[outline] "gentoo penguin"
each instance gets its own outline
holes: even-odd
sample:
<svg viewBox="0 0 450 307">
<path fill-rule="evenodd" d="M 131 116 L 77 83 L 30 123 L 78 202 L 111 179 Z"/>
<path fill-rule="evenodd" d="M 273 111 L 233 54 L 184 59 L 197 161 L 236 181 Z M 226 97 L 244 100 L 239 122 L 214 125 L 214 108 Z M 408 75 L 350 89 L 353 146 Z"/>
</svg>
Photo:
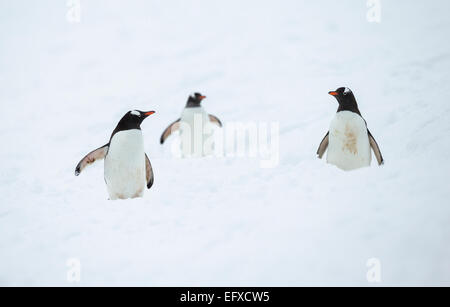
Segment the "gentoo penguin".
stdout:
<svg viewBox="0 0 450 307">
<path fill-rule="evenodd" d="M 126 113 L 119 122 L 112 133 L 109 143 L 87 154 L 77 165 L 75 171 L 75 175 L 78 176 L 86 166 L 93 163 L 98 160 L 105 159 L 104 166 L 104 177 L 108 191 L 111 200 L 134 198 L 143 196 L 146 184 L 149 190 L 153 184 L 154 179 L 152 167 L 148 157 L 144 151 L 144 145 L 142 133 L 140 126 L 144 119 L 156 112 L 153 111 L 145 112 L 134 110 Z"/>
<path fill-rule="evenodd" d="M 206 156 L 212 154 L 214 149 L 214 142 L 210 142 L 209 139 L 212 138 L 214 130 L 212 124 L 222 127 L 221 121 L 215 116 L 207 113 L 200 103 L 207 97 L 199 93 L 194 93 L 188 97 L 187 103 L 182 112 L 181 117 L 167 127 L 162 134 L 160 139 L 160 143 L 163 144 L 168 137 L 174 132 L 180 130 L 181 150 L 182 157 L 199 156 Z"/>
<path fill-rule="evenodd" d="M 371 147 L 380 166 L 384 163 L 383 157 L 376 141 L 368 129 L 365 121 L 360 112 L 354 95 L 350 89 L 342 86 L 335 91 L 328 92 L 337 99 L 339 106 L 336 114 L 330 125 L 329 131 L 322 140 L 317 152 L 318 157 L 321 159 L 328 147 L 327 158 L 327 162 L 334 165 L 343 170 L 351 170 L 363 167 L 370 166 L 371 160 Z"/>
</svg>

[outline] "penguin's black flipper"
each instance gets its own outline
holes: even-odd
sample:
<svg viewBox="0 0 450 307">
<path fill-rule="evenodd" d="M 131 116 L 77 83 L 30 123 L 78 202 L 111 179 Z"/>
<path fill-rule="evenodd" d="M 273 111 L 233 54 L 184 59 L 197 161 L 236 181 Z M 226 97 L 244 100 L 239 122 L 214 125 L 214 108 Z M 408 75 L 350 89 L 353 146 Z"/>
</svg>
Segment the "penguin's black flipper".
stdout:
<svg viewBox="0 0 450 307">
<path fill-rule="evenodd" d="M 327 133 L 321 142 L 317 151 L 318 158 L 321 159 L 322 159 L 323 155 L 325 152 L 328 146 L 329 142 L 329 132 L 327 132 Z"/>
<path fill-rule="evenodd" d="M 209 114 L 209 116 L 210 122 L 211 122 L 218 125 L 220 127 L 222 127 L 223 126 L 221 122 L 216 116 Z"/>
<path fill-rule="evenodd" d="M 98 160 L 104 159 L 108 151 L 109 147 L 109 143 L 93 151 L 88 154 L 80 161 L 76 167 L 75 172 L 75 176 L 77 176 L 83 171 L 86 166 L 93 163 Z"/>
<path fill-rule="evenodd" d="M 154 181 L 154 176 L 152 167 L 149 159 L 147 155 L 148 154 L 145 154 L 146 162 L 146 173 L 147 187 L 149 190 L 152 186 Z"/>
<path fill-rule="evenodd" d="M 182 119 L 179 119 L 177 120 L 171 124 L 166 128 L 161 136 L 160 141 L 161 144 L 163 144 L 166 139 L 174 132 L 179 129 L 180 125 L 180 120 Z"/>
<path fill-rule="evenodd" d="M 369 142 L 371 147 L 376 157 L 377 161 L 379 165 L 383 165 L 384 164 L 384 160 L 378 145 L 376 141 L 368 129 Z"/>
</svg>

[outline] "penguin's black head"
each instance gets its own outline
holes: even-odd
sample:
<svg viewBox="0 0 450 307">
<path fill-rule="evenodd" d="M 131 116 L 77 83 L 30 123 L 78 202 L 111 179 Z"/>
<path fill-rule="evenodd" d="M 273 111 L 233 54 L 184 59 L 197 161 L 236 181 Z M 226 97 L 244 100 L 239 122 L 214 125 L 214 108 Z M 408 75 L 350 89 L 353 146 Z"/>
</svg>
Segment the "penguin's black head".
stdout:
<svg viewBox="0 0 450 307">
<path fill-rule="evenodd" d="M 349 88 L 345 87 L 341 87 L 334 91 L 330 91 L 329 94 L 335 97 L 339 104 L 339 108 L 338 108 L 337 112 L 344 111 L 349 111 L 354 112 L 361 115 L 359 111 L 357 103 L 355 97 L 353 93 Z"/>
<path fill-rule="evenodd" d="M 207 97 L 199 93 L 195 93 L 191 95 L 190 95 L 187 102 L 186 106 L 187 108 L 200 107 L 201 101 Z"/>
<path fill-rule="evenodd" d="M 116 132 L 119 131 L 134 129 L 140 129 L 140 126 L 143 121 L 149 116 L 155 113 L 155 111 L 151 111 L 145 112 L 137 110 L 133 110 L 126 113 L 119 122 L 116 128 Z"/>
</svg>

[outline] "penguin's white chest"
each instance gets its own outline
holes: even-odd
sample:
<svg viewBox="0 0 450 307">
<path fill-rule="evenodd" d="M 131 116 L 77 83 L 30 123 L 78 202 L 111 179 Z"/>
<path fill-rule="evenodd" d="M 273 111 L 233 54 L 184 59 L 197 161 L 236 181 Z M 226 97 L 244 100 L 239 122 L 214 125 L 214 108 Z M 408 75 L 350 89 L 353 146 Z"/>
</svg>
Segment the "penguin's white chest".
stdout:
<svg viewBox="0 0 450 307">
<path fill-rule="evenodd" d="M 214 149 L 214 143 L 213 136 L 214 130 L 212 125 L 210 122 L 208 113 L 201 107 L 197 107 L 195 108 L 185 108 L 182 113 L 180 124 L 181 152 L 183 157 L 187 157 L 192 156 L 197 157 L 206 156 L 212 154 Z"/>
<path fill-rule="evenodd" d="M 353 112 L 347 111 L 342 111 L 337 113 L 330 126 L 329 135 L 329 142 L 327 156 L 327 162 L 336 166 L 344 170 L 351 170 L 363 167 L 370 166 L 371 160 L 371 154 L 369 141 L 366 124 L 361 116 Z"/>
<path fill-rule="evenodd" d="M 119 132 L 115 134 L 111 140 L 108 153 L 105 159 L 104 176 L 108 190 L 111 199 L 125 199 L 138 197 L 142 197 L 145 189 L 146 174 L 145 171 L 145 156 L 143 139 L 141 130 L 134 129 Z"/>
</svg>

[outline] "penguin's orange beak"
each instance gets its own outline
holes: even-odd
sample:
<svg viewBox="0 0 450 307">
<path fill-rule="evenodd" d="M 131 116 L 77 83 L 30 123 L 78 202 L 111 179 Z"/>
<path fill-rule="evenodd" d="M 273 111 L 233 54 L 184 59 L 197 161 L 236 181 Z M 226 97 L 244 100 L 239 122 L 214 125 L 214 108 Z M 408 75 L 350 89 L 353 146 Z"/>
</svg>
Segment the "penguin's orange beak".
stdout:
<svg viewBox="0 0 450 307">
<path fill-rule="evenodd" d="M 334 96 L 338 96 L 338 93 L 335 91 L 331 91 L 327 94 Z"/>
<path fill-rule="evenodd" d="M 151 111 L 144 113 L 145 116 L 149 116 L 155 113 L 155 111 Z"/>
<path fill-rule="evenodd" d="M 206 98 L 206 96 L 200 96 L 200 100 L 202 100 Z"/>
</svg>

